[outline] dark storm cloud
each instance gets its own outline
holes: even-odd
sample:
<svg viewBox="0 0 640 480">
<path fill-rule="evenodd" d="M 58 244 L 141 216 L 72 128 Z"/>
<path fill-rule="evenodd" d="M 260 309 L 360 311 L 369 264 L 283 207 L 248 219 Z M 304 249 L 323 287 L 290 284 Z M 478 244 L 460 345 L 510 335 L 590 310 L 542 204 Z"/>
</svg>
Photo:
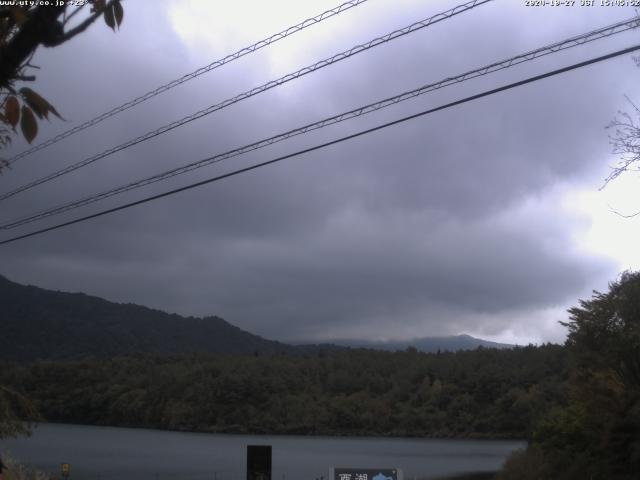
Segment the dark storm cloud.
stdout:
<svg viewBox="0 0 640 480">
<path fill-rule="evenodd" d="M 4 247 L 0 253 L 6 275 L 16 280 L 64 290 L 83 291 L 116 300 L 140 303 L 186 314 L 217 314 L 246 329 L 279 339 L 339 337 L 359 333 L 368 337 L 418 336 L 483 330 L 497 335 L 535 317 L 537 311 L 561 307 L 614 271 L 608 262 L 576 251 L 571 237 L 576 221 L 558 207 L 560 187 L 595 179 L 609 150 L 603 126 L 619 107 L 627 75 L 636 74 L 630 59 L 620 60 L 488 98 L 194 191 Z M 7 202 L 7 218 L 65 201 L 262 138 L 335 113 L 563 38 L 617 19 L 580 15 L 545 21 L 512 6 L 494 5 L 334 66 L 124 152 Z M 75 120 L 86 118 L 206 63 L 207 53 L 188 50 L 174 35 L 162 8 L 147 10 L 133 3 L 126 16 L 133 26 L 116 34 L 97 26 L 79 42 L 41 54 L 42 72 L 57 72 L 40 88 Z M 273 78 L 264 55 L 202 78 L 24 161 L 2 179 L 15 186 Z M 410 103 L 271 148 L 126 196 L 129 200 L 301 148 L 612 49 L 626 42 L 616 40 L 445 90 Z M 352 40 L 327 38 L 326 45 L 314 46 L 299 66 L 386 30 L 379 14 L 366 26 L 354 27 Z M 423 7 L 396 12 L 396 28 L 426 15 Z M 538 339 L 550 334 L 542 325 L 529 333 Z M 64 130 L 69 125 L 53 123 L 47 133 Z M 100 205 L 118 205 L 120 198 Z"/>
</svg>

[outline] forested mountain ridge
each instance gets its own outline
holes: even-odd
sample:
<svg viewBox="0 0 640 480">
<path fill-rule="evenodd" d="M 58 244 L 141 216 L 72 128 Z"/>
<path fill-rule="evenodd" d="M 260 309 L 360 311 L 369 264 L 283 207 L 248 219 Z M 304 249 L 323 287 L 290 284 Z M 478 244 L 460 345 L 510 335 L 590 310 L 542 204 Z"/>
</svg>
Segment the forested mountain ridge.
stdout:
<svg viewBox="0 0 640 480">
<path fill-rule="evenodd" d="M 303 344 L 293 345 L 266 339 L 243 330 L 216 316 L 200 318 L 181 316 L 134 304 L 121 304 L 81 293 L 69 293 L 18 284 L 0 275 L 0 294 L 2 335 L 0 335 L 0 359 L 25 361 L 78 359 L 89 356 L 105 358 L 136 353 L 186 353 L 293 354 L 312 354 L 322 350 L 343 350 L 349 347 L 383 350 L 404 350 L 411 346 L 420 351 L 429 352 L 474 349 L 478 347 L 503 348 L 512 346 L 481 340 L 467 335 L 421 338 L 403 342 L 372 342 L 356 340 L 340 342 L 336 344 Z"/>
<path fill-rule="evenodd" d="M 141 352 L 152 353 L 173 353 L 208 352 L 260 354 L 297 353 L 300 348 L 263 338 L 245 331 L 216 316 L 202 318 L 186 317 L 132 304 L 119 304 L 81 293 L 68 293 L 48 290 L 33 286 L 24 286 L 0 276 L 0 298 L 1 312 L 0 359 L 18 361 L 75 359 L 90 356 L 104 358 Z"/>
</svg>

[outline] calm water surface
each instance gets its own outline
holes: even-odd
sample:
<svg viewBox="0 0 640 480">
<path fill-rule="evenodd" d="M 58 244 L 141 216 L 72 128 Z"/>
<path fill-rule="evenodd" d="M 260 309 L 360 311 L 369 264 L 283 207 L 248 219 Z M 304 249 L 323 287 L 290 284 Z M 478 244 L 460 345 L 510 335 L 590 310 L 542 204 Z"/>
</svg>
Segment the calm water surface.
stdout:
<svg viewBox="0 0 640 480">
<path fill-rule="evenodd" d="M 0 444 L 0 451 L 21 461 L 57 473 L 61 462 L 71 463 L 70 480 L 92 479 L 99 480 L 240 480 L 246 478 L 246 446 L 253 444 L 269 444 L 273 446 L 273 480 L 314 480 L 322 475 L 326 479 L 330 467 L 402 468 L 405 480 L 417 478 L 433 478 L 460 473 L 498 470 L 511 451 L 524 446 L 524 442 L 512 441 L 407 439 L 379 438 L 227 435 L 171 432 L 153 430 L 52 424 L 38 426 L 31 438 L 12 440 L 3 440 Z"/>
</svg>

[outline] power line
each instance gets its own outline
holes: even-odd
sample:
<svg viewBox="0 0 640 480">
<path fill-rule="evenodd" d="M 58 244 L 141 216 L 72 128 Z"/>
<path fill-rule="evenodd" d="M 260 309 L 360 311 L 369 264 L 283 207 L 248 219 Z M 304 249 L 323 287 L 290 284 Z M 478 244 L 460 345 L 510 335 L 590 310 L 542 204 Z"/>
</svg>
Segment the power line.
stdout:
<svg viewBox="0 0 640 480">
<path fill-rule="evenodd" d="M 420 87 L 416 89 L 327 118 L 220 154 L 197 161 L 93 195 L 61 205 L 0 225 L 0 229 L 5 230 L 14 228 L 75 209 L 138 188 L 171 178 L 175 176 L 265 147 L 296 136 L 353 118 L 367 114 L 416 97 L 435 90 L 501 70 L 560 51 L 627 31 L 640 26 L 640 21 L 637 17 L 632 18 L 551 44 L 462 74 Z"/>
<path fill-rule="evenodd" d="M 640 50 L 640 45 L 631 47 L 555 70 L 496 88 L 411 115 L 342 137 L 267 161 L 233 171 L 168 191 L 72 220 L 25 234 L 0 241 L 0 245 L 2 245 L 82 222 L 169 196 L 256 169 L 334 145 L 362 136 L 430 114 L 524 85 L 580 68 Z"/>
<path fill-rule="evenodd" d="M 93 156 L 85 159 L 39 179 L 23 185 L 0 196 L 0 201 L 69 173 L 115 153 L 168 132 L 174 129 L 241 101 L 338 62 L 375 47 L 452 17 L 489 2 L 493 0 L 473 0 L 458 6 L 377 38 L 363 44 L 355 46 L 331 57 L 269 82 L 178 120 Z"/>
<path fill-rule="evenodd" d="M 100 115 L 28 149 L 13 157 L 8 160 L 9 165 L 29 155 L 52 145 L 72 135 L 95 125 L 109 118 L 133 107 L 149 99 L 165 92 L 179 85 L 265 47 L 309 27 L 368 1 L 366 0 L 350 0 L 338 6 L 307 19 L 278 33 L 272 35 L 249 46 L 239 50 L 196 70 L 133 99 Z"/>
</svg>

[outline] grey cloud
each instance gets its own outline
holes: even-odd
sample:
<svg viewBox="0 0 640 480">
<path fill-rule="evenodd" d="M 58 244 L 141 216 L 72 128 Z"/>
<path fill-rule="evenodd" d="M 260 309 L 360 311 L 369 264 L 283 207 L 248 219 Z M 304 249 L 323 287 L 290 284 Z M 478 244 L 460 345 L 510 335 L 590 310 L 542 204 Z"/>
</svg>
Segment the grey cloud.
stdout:
<svg viewBox="0 0 640 480">
<path fill-rule="evenodd" d="M 592 284 L 613 274 L 610 262 L 573 251 L 571 233 L 575 221 L 554 205 L 553 189 L 560 184 L 580 183 L 598 176 L 608 149 L 603 127 L 618 107 L 624 83 L 615 79 L 637 73 L 631 61 L 617 61 L 485 99 L 232 179 L 9 246 L 0 250 L 4 274 L 16 280 L 64 290 L 80 290 L 115 300 L 141 303 L 185 314 L 218 314 L 246 329 L 275 338 L 336 337 L 360 333 L 369 337 L 457 333 L 477 328 L 499 333 L 535 317 L 535 312 L 564 305 Z M 358 105 L 546 43 L 605 21 L 595 19 L 558 22 L 533 33 L 517 8 L 496 8 L 473 14 L 334 67 L 248 101 L 105 160 L 76 174 L 11 200 L 7 213 L 11 217 L 234 147 Z M 73 90 L 57 76 L 42 87 L 77 120 L 134 95 L 197 66 L 187 50 L 177 43 L 158 7 L 149 18 L 135 5 L 126 21 L 148 21 L 151 32 L 142 34 L 142 45 L 131 43 L 139 31 L 87 31 L 87 41 L 42 54 L 43 73 L 65 63 L 72 79 L 88 78 Z M 64 143 L 23 162 L 1 180 L 15 185 L 269 79 L 262 57 L 212 74 Z M 440 92 L 348 124 L 341 125 L 124 197 L 133 199 L 308 146 L 584 57 L 585 49 Z M 595 54 L 625 42 L 617 41 L 589 50 Z M 401 14 L 412 19 L 425 16 L 423 9 Z M 95 72 L 86 71 L 79 58 L 95 64 Z M 529 210 L 520 207 L 532 198 L 541 201 Z M 367 26 L 360 26 L 353 35 L 367 38 Z M 53 124 L 49 132 L 60 131 L 69 125 Z M 101 205 L 118 205 L 122 198 Z M 327 39 L 327 50 L 337 40 Z"/>
</svg>

